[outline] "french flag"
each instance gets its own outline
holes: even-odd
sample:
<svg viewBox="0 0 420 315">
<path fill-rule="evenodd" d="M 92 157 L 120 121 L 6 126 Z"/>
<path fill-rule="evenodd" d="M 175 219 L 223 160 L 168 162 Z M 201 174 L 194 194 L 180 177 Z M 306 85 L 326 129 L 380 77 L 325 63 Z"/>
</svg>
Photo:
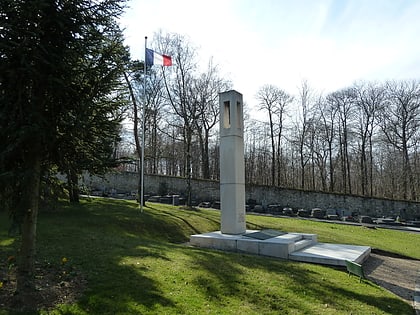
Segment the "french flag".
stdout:
<svg viewBox="0 0 420 315">
<path fill-rule="evenodd" d="M 171 57 L 166 55 L 160 54 L 150 49 L 147 49 L 146 47 L 146 64 L 149 65 L 155 65 L 168 66 L 172 66 L 172 61 Z"/>
</svg>

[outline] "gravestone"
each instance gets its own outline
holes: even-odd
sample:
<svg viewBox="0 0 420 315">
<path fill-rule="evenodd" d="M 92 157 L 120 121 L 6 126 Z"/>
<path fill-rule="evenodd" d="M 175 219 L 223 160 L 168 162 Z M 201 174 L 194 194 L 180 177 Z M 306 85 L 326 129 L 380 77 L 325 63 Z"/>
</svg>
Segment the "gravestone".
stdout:
<svg viewBox="0 0 420 315">
<path fill-rule="evenodd" d="M 246 231 L 245 208 L 245 173 L 244 168 L 243 111 L 243 107 L 242 94 L 234 90 L 230 90 L 219 94 L 220 118 L 220 190 L 221 212 L 221 232 L 224 234 L 244 234 Z"/>
</svg>

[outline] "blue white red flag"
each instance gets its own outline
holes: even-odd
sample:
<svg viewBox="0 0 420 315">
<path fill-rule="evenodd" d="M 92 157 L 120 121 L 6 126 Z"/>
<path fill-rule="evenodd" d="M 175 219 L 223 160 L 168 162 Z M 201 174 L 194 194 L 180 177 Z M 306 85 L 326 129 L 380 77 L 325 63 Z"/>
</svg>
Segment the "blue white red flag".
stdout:
<svg viewBox="0 0 420 315">
<path fill-rule="evenodd" d="M 147 49 L 146 47 L 146 64 L 149 66 L 153 65 L 170 66 L 172 65 L 172 61 L 171 56 L 160 54 L 150 49 Z"/>
</svg>

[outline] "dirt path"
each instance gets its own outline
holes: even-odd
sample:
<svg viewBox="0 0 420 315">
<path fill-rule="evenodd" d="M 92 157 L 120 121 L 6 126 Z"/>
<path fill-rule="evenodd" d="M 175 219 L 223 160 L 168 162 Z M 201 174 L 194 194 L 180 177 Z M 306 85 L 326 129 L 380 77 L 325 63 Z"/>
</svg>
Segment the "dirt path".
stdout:
<svg viewBox="0 0 420 315">
<path fill-rule="evenodd" d="M 371 255 L 363 264 L 364 271 L 367 278 L 373 282 L 395 294 L 414 306 L 414 296 L 419 294 L 416 290 L 416 284 L 420 286 L 420 261 L 418 260 L 408 259 L 387 254 L 382 252 L 372 251 Z M 420 314 L 420 310 L 417 310 L 417 314 Z"/>
</svg>

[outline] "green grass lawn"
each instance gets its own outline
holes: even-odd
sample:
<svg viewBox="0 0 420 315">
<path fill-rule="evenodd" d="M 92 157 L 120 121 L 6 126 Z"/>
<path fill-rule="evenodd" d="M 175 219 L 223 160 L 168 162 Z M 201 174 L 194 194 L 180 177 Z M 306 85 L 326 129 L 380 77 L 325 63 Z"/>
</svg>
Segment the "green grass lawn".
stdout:
<svg viewBox="0 0 420 315">
<path fill-rule="evenodd" d="M 142 214 L 135 202 L 104 199 L 83 200 L 78 206 L 62 202 L 56 211 L 40 213 L 38 223 L 38 260 L 46 266 L 50 265 L 84 274 L 87 280 L 87 288 L 77 303 L 70 305 L 59 305 L 51 312 L 41 311 L 37 314 L 300 314 L 414 314 L 412 307 L 396 296 L 368 281 L 360 283 L 356 277 L 349 277 L 344 269 L 270 258 L 189 247 L 184 244 L 191 234 L 220 230 L 220 212 L 212 210 L 184 210 L 178 207 L 149 203 Z M 373 229 L 293 219 L 246 215 L 249 229 L 271 228 L 291 232 L 317 233 L 319 241 L 365 245 L 419 259 L 420 235 L 389 230 Z M 0 212 L 0 261 L 16 253 L 17 240 L 7 237 L 7 215 Z M 63 256 L 69 261 L 64 266 L 60 266 Z M 12 315 L 7 310 L 0 310 L 0 315 Z"/>
<path fill-rule="evenodd" d="M 364 226 L 356 225 L 337 224 L 332 221 L 324 222 L 297 219 L 295 218 L 277 218 L 258 216 L 247 216 L 248 227 L 258 227 L 272 228 L 290 232 L 314 233 L 318 235 L 318 241 L 322 242 L 359 245 L 363 245 L 416 259 L 420 259 L 420 252 L 419 248 L 420 242 L 420 235 L 418 234 L 404 232 L 396 230 L 373 228 L 368 228 Z"/>
</svg>

